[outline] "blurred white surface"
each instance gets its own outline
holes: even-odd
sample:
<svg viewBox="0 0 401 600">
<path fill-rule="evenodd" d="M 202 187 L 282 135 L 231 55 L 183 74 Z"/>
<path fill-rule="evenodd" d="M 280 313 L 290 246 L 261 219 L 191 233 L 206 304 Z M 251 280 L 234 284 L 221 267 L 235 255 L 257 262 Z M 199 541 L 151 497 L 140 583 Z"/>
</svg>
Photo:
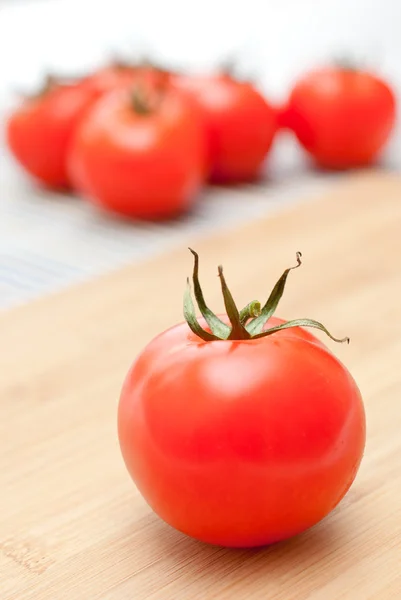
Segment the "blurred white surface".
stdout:
<svg viewBox="0 0 401 600">
<path fill-rule="evenodd" d="M 344 55 L 360 60 L 388 78 L 401 96 L 401 2 L 397 0 L 284 0 L 278 1 L 254 0 L 236 4 L 227 0 L 205 0 L 195 3 L 178 0 L 107 0 L 0 0 L 0 113 L 13 105 L 13 89 L 28 89 L 36 85 L 46 70 L 79 73 L 97 65 L 114 53 L 148 53 L 157 60 L 197 70 L 213 68 L 228 56 L 237 56 L 242 71 L 255 76 L 264 92 L 274 101 L 282 101 L 295 77 L 306 69 Z M 287 203 L 328 186 L 334 177 L 313 172 L 292 140 L 284 136 L 277 141 L 268 165 L 269 180 L 261 187 L 250 186 L 240 189 L 209 189 L 195 213 L 179 221 L 162 225 L 126 225 L 107 219 L 79 200 L 46 194 L 33 186 L 10 159 L 0 138 L 0 306 L 8 307 L 161 251 L 178 242 L 190 243 L 197 235 L 265 214 Z M 401 168 L 401 135 L 399 126 L 382 160 L 386 166 Z"/>
<path fill-rule="evenodd" d="M 161 224 L 143 223 L 139 224 L 114 221 L 107 216 L 92 210 L 88 204 L 70 198 L 38 193 L 33 202 L 31 193 L 20 194 L 17 203 L 11 194 L 2 203 L 0 223 L 0 309 L 8 308 L 108 272 L 133 262 L 146 259 L 181 243 L 184 247 L 196 245 L 196 239 L 210 232 L 223 230 L 281 209 L 305 196 L 316 194 L 327 186 L 327 182 L 317 178 L 312 181 L 308 179 L 291 186 L 272 186 L 262 189 L 255 186 L 240 190 L 230 189 L 208 190 L 194 212 L 178 220 Z"/>
</svg>

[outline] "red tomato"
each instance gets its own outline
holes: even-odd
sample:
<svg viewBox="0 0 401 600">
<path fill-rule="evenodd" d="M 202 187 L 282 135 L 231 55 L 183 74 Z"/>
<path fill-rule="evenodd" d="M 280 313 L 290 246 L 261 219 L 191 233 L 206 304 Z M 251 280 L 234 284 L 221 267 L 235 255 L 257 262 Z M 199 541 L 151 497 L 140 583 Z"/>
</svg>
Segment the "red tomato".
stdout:
<svg viewBox="0 0 401 600">
<path fill-rule="evenodd" d="M 265 159 L 271 147 L 277 128 L 275 110 L 250 83 L 240 82 L 227 75 L 203 77 L 177 76 L 171 76 L 171 84 L 191 97 L 202 108 L 209 143 L 210 179 L 218 183 L 238 182 L 252 180 L 258 177 Z"/>
<path fill-rule="evenodd" d="M 367 165 L 375 160 L 387 141 L 395 123 L 396 105 L 394 94 L 388 85 L 377 77 L 367 72 L 342 68 L 327 68 L 312 72 L 301 79 L 294 87 L 289 98 L 288 105 L 282 118 L 282 122 L 293 130 L 302 145 L 318 164 L 324 167 L 338 169 L 357 167 Z"/>
<path fill-rule="evenodd" d="M 172 92 L 164 93 L 159 103 L 157 91 L 150 89 L 150 99 L 143 104 L 131 92 L 123 91 L 107 96 L 97 104 L 76 132 L 70 154 L 70 174 L 76 188 L 98 205 L 122 215 L 138 218 L 155 219 L 170 217 L 187 210 L 196 198 L 204 179 L 205 147 L 204 134 L 200 117 L 190 104 L 183 98 Z"/>
<path fill-rule="evenodd" d="M 23 100 L 19 107 L 14 110 L 7 123 L 7 139 L 9 147 L 15 157 L 26 171 L 46 185 L 55 188 L 67 188 L 70 184 L 66 166 L 66 156 L 73 131 L 86 113 L 97 97 L 93 91 L 78 83 L 63 85 L 56 83 L 39 95 Z"/>
<path fill-rule="evenodd" d="M 301 327 L 284 329 L 260 338 L 205 341 L 193 333 L 185 322 L 167 330 L 149 343 L 129 371 L 121 393 L 118 416 L 118 430 L 122 454 L 129 472 L 143 496 L 157 514 L 175 528 L 202 541 L 224 546 L 247 547 L 269 544 L 297 534 L 317 523 L 339 503 L 355 478 L 362 457 L 365 441 L 365 414 L 359 390 L 348 370 L 316 337 Z M 286 321 L 271 316 L 263 330 L 281 325 Z"/>
</svg>

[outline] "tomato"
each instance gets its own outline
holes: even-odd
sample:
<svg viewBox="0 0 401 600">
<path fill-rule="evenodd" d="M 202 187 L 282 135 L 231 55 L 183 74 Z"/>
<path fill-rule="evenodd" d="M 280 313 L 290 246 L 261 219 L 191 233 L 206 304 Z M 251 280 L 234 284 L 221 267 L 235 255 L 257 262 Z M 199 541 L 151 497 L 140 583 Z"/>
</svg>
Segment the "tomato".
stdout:
<svg viewBox="0 0 401 600">
<path fill-rule="evenodd" d="M 187 322 L 174 326 L 153 339 L 134 362 L 123 384 L 118 411 L 118 431 L 121 450 L 127 468 L 143 497 L 159 516 L 181 532 L 205 542 L 230 547 L 249 547 L 270 544 L 302 532 L 322 519 L 340 502 L 355 478 L 363 453 L 365 441 L 365 414 L 359 390 L 350 373 L 326 346 L 300 324 L 323 328 L 319 323 L 302 319 L 291 322 L 272 316 L 288 275 L 287 269 L 261 313 L 250 320 L 242 320 L 242 333 L 231 295 L 222 279 L 223 294 L 229 316 L 223 317 L 223 325 L 230 323 L 228 340 L 222 325 L 209 327 L 204 319 L 197 320 L 187 296 L 185 312 Z M 198 291 L 197 266 L 194 272 L 195 295 L 202 313 L 210 320 L 210 312 Z M 221 338 L 215 334 L 220 327 Z"/>
<path fill-rule="evenodd" d="M 190 96 L 202 108 L 208 138 L 211 181 L 218 183 L 240 182 L 254 180 L 259 176 L 265 159 L 271 147 L 277 129 L 276 118 L 276 111 L 250 83 L 239 81 L 228 75 L 193 77 L 181 75 L 171 75 L 170 82 L 172 86 Z"/>
<path fill-rule="evenodd" d="M 143 87 L 150 98 L 141 98 L 142 93 L 123 90 L 107 96 L 96 105 L 75 133 L 69 160 L 71 178 L 77 189 L 96 204 L 124 216 L 147 219 L 159 219 L 174 216 L 188 209 L 196 199 L 204 179 L 205 167 L 205 142 L 201 119 L 188 101 L 173 92 L 168 91 L 162 94 L 151 87 Z"/>
<path fill-rule="evenodd" d="M 317 70 L 308 74 L 297 82 L 290 95 L 287 106 L 281 121 L 294 131 L 300 143 L 319 165 L 328 168 L 341 169 L 368 165 L 375 160 L 387 141 L 394 126 L 396 114 L 396 104 L 393 92 L 386 83 L 371 73 L 363 71 L 336 67 Z"/>
<path fill-rule="evenodd" d="M 8 146 L 15 157 L 28 173 L 47 186 L 54 188 L 64 188 L 71 187 L 66 167 L 66 158 L 72 134 L 77 126 L 97 97 L 94 90 L 82 86 L 80 82 L 65 84 L 51 82 L 43 92 L 34 97 L 24 99 L 9 117 L 6 128 Z"/>
</svg>

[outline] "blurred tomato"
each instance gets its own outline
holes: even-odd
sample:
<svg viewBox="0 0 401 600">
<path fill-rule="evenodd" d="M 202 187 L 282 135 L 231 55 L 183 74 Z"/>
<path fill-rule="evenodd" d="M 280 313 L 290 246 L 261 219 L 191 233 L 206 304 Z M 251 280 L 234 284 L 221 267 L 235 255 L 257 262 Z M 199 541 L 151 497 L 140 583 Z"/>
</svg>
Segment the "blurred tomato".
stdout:
<svg viewBox="0 0 401 600">
<path fill-rule="evenodd" d="M 26 171 L 46 185 L 53 188 L 67 188 L 70 183 L 66 168 L 66 157 L 72 134 L 75 128 L 97 97 L 96 91 L 79 83 L 62 84 L 51 78 L 40 93 L 32 97 L 24 98 L 8 119 L 6 130 L 7 139 L 10 150 Z"/>
<path fill-rule="evenodd" d="M 281 125 L 292 129 L 305 150 L 310 154 L 317 163 L 326 168 L 348 168 L 366 165 L 372 162 L 385 145 L 394 126 L 396 113 L 396 103 L 393 91 L 385 82 L 372 74 L 356 69 L 335 67 L 322 69 L 311 72 L 297 82 L 290 95 L 288 104 L 282 112 L 280 117 Z"/>
<path fill-rule="evenodd" d="M 153 86 L 139 85 L 133 91 L 121 90 L 100 100 L 77 130 L 71 149 L 69 162 L 71 178 L 77 189 L 98 205 L 117 213 L 135 218 L 158 219 L 169 217 L 185 211 L 194 201 L 204 179 L 205 167 L 205 141 L 201 118 L 196 109 L 183 97 L 171 91 L 162 92 Z"/>
<path fill-rule="evenodd" d="M 196 77 L 177 75 L 171 75 L 171 85 L 189 96 L 202 108 L 208 140 L 210 167 L 210 179 L 215 182 L 223 183 L 247 181 L 258 177 L 265 158 L 272 144 L 277 129 L 276 112 L 250 82 L 241 82 L 226 74 L 214 76 Z"/>
</svg>

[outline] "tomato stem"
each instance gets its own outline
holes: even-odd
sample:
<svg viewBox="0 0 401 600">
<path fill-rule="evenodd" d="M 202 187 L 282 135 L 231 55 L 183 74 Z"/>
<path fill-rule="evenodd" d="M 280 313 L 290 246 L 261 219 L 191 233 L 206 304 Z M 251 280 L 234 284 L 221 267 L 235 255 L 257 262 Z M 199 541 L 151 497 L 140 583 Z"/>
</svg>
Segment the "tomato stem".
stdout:
<svg viewBox="0 0 401 600">
<path fill-rule="evenodd" d="M 196 317 L 195 312 L 194 306 L 192 301 L 190 284 L 189 282 L 189 278 L 187 278 L 187 284 L 186 289 L 184 295 L 184 316 L 186 320 L 188 325 L 193 332 L 205 341 L 212 341 L 222 339 L 212 333 L 210 333 L 205 330 L 200 326 Z"/>
<path fill-rule="evenodd" d="M 228 316 L 232 327 L 231 331 L 227 339 L 249 339 L 251 335 L 241 321 L 240 314 L 230 291 L 225 280 L 221 264 L 218 268 L 218 274 L 221 282 L 221 286 L 226 310 Z"/>
<path fill-rule="evenodd" d="M 231 332 L 230 327 L 223 322 L 210 310 L 206 304 L 200 284 L 199 279 L 199 256 L 195 251 L 190 248 L 189 249 L 194 257 L 193 280 L 195 298 L 199 309 L 202 315 L 214 334 L 222 339 L 227 339 Z"/>
<path fill-rule="evenodd" d="M 301 252 L 296 253 L 297 264 L 285 270 L 275 285 L 262 309 L 259 302 L 255 300 L 246 305 L 243 309 L 239 311 L 226 282 L 222 266 L 218 266 L 218 275 L 220 279 L 222 292 L 226 310 L 231 326 L 230 328 L 210 310 L 206 304 L 199 280 L 199 256 L 194 250 L 189 249 L 194 257 L 193 280 L 195 298 L 199 309 L 211 331 L 202 328 L 197 319 L 191 293 L 191 288 L 188 278 L 184 298 L 184 317 L 190 328 L 198 337 L 205 341 L 258 339 L 292 327 L 310 327 L 319 329 L 334 341 L 342 343 L 350 341 L 348 337 L 336 338 L 329 332 L 325 326 L 313 319 L 304 318 L 288 321 L 276 326 L 265 329 L 265 325 L 274 314 L 284 291 L 289 272 L 301 266 Z"/>
<path fill-rule="evenodd" d="M 335 67 L 341 70 L 346 71 L 355 72 L 361 68 L 361 65 L 359 65 L 357 60 L 348 56 L 344 55 L 345 56 L 339 56 L 334 59 L 333 63 Z"/>
<path fill-rule="evenodd" d="M 238 62 L 237 58 L 233 56 L 228 56 L 224 61 L 220 63 L 220 73 L 225 76 L 231 79 L 238 79 L 238 74 L 237 70 L 238 66 Z"/>
<path fill-rule="evenodd" d="M 134 88 L 131 96 L 132 106 L 135 112 L 140 115 L 147 115 L 152 112 L 152 108 L 150 100 L 146 93 L 145 94 L 144 86 L 137 84 Z"/>
<path fill-rule="evenodd" d="M 62 77 L 51 73 L 46 73 L 43 79 L 42 83 L 37 91 L 30 96 L 29 97 L 33 99 L 40 98 L 44 97 L 55 89 L 64 85 L 71 83 L 71 80 Z"/>
</svg>

